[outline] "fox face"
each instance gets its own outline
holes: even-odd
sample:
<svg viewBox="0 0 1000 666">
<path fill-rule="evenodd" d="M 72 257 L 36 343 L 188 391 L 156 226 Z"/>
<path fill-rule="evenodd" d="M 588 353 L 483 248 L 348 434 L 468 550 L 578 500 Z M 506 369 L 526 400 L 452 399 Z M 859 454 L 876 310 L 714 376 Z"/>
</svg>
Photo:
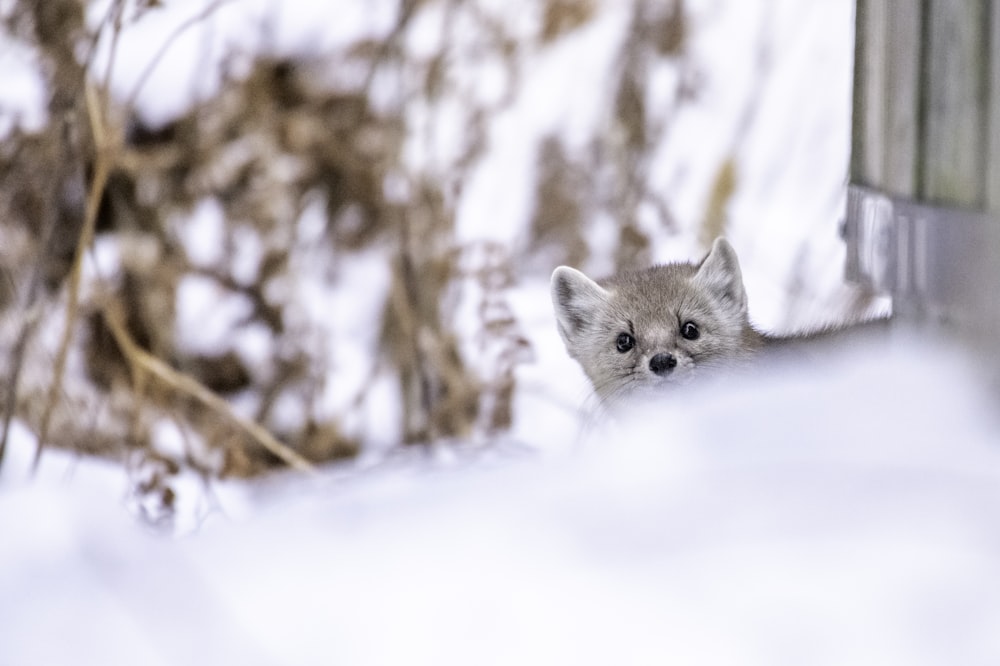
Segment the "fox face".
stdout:
<svg viewBox="0 0 1000 666">
<path fill-rule="evenodd" d="M 719 238 L 702 262 L 659 265 L 642 271 L 626 272 L 595 282 L 576 269 L 561 266 L 552 273 L 551 292 L 558 329 L 570 356 L 580 363 L 601 401 L 617 400 L 638 391 L 649 391 L 688 381 L 701 372 L 738 363 L 750 357 L 762 344 L 762 337 L 749 323 L 746 295 L 736 253 L 726 240 Z"/>
</svg>

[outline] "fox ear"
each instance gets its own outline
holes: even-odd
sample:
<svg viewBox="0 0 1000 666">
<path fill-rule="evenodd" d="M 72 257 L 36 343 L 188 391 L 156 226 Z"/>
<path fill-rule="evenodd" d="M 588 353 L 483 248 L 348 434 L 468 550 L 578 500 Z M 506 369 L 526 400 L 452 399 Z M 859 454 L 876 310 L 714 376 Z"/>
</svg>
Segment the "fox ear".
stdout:
<svg viewBox="0 0 1000 666">
<path fill-rule="evenodd" d="M 552 274 L 550 285 L 551 295 L 559 332 L 568 348 L 574 346 L 581 334 L 595 317 L 595 311 L 605 304 L 609 295 L 606 290 L 578 270 L 565 266 L 559 266 Z"/>
<path fill-rule="evenodd" d="M 711 250 L 699 266 L 694 281 L 709 290 L 721 300 L 737 310 L 742 314 L 747 313 L 747 296 L 743 285 L 741 271 L 736 253 L 728 241 L 720 237 L 715 240 Z"/>
</svg>

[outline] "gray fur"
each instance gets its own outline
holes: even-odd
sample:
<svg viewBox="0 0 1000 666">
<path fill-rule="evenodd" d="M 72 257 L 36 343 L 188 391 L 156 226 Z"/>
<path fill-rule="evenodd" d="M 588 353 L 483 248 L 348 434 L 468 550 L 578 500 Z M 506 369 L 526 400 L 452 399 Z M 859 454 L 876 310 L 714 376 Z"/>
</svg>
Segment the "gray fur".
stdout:
<svg viewBox="0 0 1000 666">
<path fill-rule="evenodd" d="M 618 399 L 637 390 L 689 381 L 696 373 L 709 369 L 737 365 L 749 359 L 766 344 L 767 338 L 752 327 L 748 318 L 747 299 L 736 253 L 727 241 L 720 238 L 714 243 L 711 251 L 700 264 L 682 263 L 655 266 L 646 270 L 623 272 L 596 283 L 574 269 L 562 266 L 553 271 L 551 291 L 559 331 L 570 355 L 579 362 L 602 400 Z M 669 354 L 677 365 L 665 373 L 655 373 L 650 366 L 650 359 L 659 354 Z M 621 333 L 628 333 L 635 341 L 634 348 L 624 352 L 618 350 L 617 341 Z M 696 340 L 685 339 L 681 332 L 685 322 L 693 322 L 700 332 Z"/>
</svg>

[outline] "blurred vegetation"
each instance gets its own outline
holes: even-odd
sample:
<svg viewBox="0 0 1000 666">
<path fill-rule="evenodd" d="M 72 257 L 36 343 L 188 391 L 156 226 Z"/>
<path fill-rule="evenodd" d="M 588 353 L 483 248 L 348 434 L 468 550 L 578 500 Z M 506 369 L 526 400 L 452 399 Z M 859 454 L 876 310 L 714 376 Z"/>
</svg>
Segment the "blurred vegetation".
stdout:
<svg viewBox="0 0 1000 666">
<path fill-rule="evenodd" d="M 159 499 L 168 515 L 173 502 L 172 475 L 191 470 L 202 477 L 250 476 L 288 465 L 300 468 L 354 456 L 366 446 L 364 429 L 349 427 L 379 377 L 389 377 L 402 407 L 399 445 L 455 441 L 487 443 L 507 429 L 513 418 L 516 366 L 530 356 L 530 345 L 506 297 L 516 280 L 513 253 L 545 274 L 558 262 L 582 265 L 590 255 L 589 228 L 600 211 L 617 221 L 616 266 L 647 263 L 651 241 L 639 210 L 652 210 L 660 230 L 674 225 L 664 194 L 649 191 L 647 172 L 652 149 L 668 130 L 672 109 L 647 109 L 647 72 L 653 61 L 684 63 L 687 30 L 683 2 L 636 0 L 606 126 L 599 129 L 582 155 L 551 136 L 539 145 L 535 208 L 520 247 L 455 241 L 455 196 L 487 147 L 487 124 L 516 98 L 528 56 L 586 26 L 598 9 L 594 0 L 540 1 L 538 30 L 528 37 L 473 0 L 406 0 L 398 6 L 395 26 L 380 43 L 361 39 L 345 52 L 296 58 L 259 54 L 246 70 L 223 71 L 221 89 L 164 126 L 149 126 L 127 100 L 113 97 L 91 61 L 99 38 L 113 40 L 166 2 L 112 2 L 102 21 L 89 28 L 94 7 L 83 0 L 16 1 L 3 16 L 4 35 L 32 50 L 47 91 L 47 124 L 38 132 L 16 127 L 0 142 L 0 255 L 5 433 L 15 418 L 35 433 L 43 447 L 59 447 L 118 460 L 141 472 L 139 491 Z M 340 370 L 315 341 L 324 331 L 299 312 L 295 291 L 305 265 L 324 264 L 329 290 L 343 289 L 346 258 L 374 252 L 383 256 L 392 279 L 382 305 L 374 373 L 344 414 L 316 408 Z M 251 305 L 238 325 L 267 332 L 267 360 L 252 359 L 235 348 L 207 352 L 190 349 L 178 339 L 177 307 L 180 284 L 192 276 Z M 415 169 L 403 155 L 418 128 L 409 126 L 407 108 L 418 103 L 432 110 L 449 95 L 463 100 L 459 125 L 451 128 L 463 147 L 450 161 Z M 191 257 L 177 226 L 208 202 L 223 213 L 222 249 L 208 262 Z M 502 94 L 486 101 L 463 93 L 454 63 L 469 53 L 501 63 L 507 84 Z M 446 36 L 435 54 L 410 55 L 403 45 L 420 13 L 436 8 L 446 15 Z M 117 248 L 118 264 L 110 276 L 83 270 L 98 245 Z M 391 104 L 373 104 L 372 83 L 382 76 L 398 80 L 398 98 Z M 322 211 L 320 240 L 304 241 L 298 226 L 308 211 Z M 168 421 L 185 439 L 180 450 L 158 447 L 155 432 Z M 479 324 L 473 333 L 459 325 L 458 303 L 472 301 Z M 260 250 L 253 271 L 236 265 L 237 250 L 249 242 Z M 368 72 L 353 84 L 330 83 L 339 67 Z M 677 107 L 694 93 L 690 76 L 681 75 L 674 92 Z M 276 413 L 290 401 L 304 406 L 296 423 Z"/>
</svg>

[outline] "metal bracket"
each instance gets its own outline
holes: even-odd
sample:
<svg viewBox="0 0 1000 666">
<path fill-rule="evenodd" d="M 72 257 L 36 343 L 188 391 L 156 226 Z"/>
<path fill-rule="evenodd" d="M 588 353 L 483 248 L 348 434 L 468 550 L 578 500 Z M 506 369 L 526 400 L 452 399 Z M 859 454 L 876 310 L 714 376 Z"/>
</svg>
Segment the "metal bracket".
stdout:
<svg viewBox="0 0 1000 666">
<path fill-rule="evenodd" d="M 986 238 L 991 216 L 981 212 L 934 205 L 893 196 L 869 187 L 851 184 L 849 188 L 844 234 L 847 250 L 845 275 L 848 280 L 865 285 L 880 293 L 893 295 L 895 309 L 900 305 L 904 311 L 917 311 L 942 317 L 952 315 L 953 306 L 966 300 L 974 290 L 969 281 L 976 279 L 969 268 Z"/>
</svg>

